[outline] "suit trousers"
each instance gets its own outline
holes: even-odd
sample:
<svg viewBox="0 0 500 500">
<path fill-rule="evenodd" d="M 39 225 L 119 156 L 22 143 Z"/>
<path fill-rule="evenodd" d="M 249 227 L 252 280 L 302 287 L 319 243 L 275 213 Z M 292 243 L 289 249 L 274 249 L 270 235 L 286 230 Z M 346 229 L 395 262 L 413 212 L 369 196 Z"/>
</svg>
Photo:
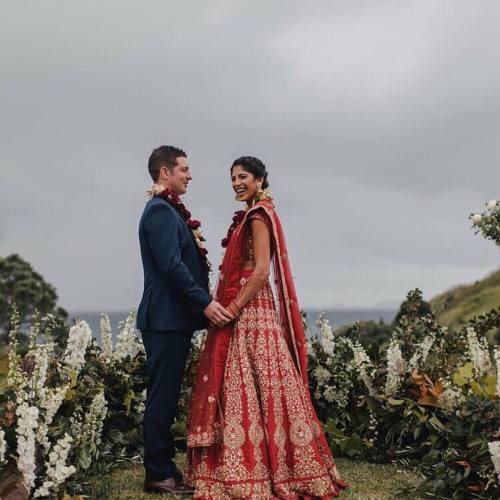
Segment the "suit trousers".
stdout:
<svg viewBox="0 0 500 500">
<path fill-rule="evenodd" d="M 143 423 L 144 445 L 144 463 L 147 481 L 156 481 L 163 480 L 177 473 L 173 461 L 175 454 L 174 444 L 170 430 L 174 420 L 177 408 L 186 362 L 190 351 L 192 332 L 180 331 L 153 331 L 141 330 L 142 337 L 146 353 L 149 379 L 148 377 L 147 393 Z"/>
</svg>

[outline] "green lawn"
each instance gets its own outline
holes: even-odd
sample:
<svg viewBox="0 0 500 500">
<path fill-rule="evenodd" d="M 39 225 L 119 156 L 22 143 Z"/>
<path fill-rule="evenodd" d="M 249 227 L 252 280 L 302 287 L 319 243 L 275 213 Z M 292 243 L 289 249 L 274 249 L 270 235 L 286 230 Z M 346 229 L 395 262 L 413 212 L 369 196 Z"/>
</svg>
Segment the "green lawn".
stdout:
<svg viewBox="0 0 500 500">
<path fill-rule="evenodd" d="M 390 498 L 396 488 L 418 481 L 418 475 L 407 471 L 401 471 L 397 466 L 373 464 L 363 462 L 340 459 L 336 461 L 345 480 L 352 486 L 339 497 L 345 499 L 381 500 Z M 113 471 L 111 479 L 104 489 L 98 492 L 100 498 L 111 500 L 134 499 L 159 499 L 180 498 L 167 495 L 154 495 L 142 493 L 143 473 L 142 465 L 138 464 Z"/>
</svg>

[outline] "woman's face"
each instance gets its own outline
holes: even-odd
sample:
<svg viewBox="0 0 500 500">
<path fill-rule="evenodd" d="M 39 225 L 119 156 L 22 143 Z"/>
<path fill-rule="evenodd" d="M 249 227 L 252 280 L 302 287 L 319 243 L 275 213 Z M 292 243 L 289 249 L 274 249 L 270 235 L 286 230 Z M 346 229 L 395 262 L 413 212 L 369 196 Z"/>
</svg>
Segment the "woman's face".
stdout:
<svg viewBox="0 0 500 500">
<path fill-rule="evenodd" d="M 231 175 L 232 187 L 236 194 L 238 200 L 247 203 L 253 200 L 256 195 L 262 180 L 254 177 L 253 173 L 247 172 L 241 165 L 237 165 L 232 168 Z"/>
</svg>

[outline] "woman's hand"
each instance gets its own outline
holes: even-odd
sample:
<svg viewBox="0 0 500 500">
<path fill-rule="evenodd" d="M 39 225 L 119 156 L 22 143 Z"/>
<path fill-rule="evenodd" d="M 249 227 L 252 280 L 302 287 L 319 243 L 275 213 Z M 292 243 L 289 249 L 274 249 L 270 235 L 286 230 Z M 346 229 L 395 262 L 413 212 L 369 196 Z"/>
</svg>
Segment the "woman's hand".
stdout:
<svg viewBox="0 0 500 500">
<path fill-rule="evenodd" d="M 241 309 L 235 301 L 234 301 L 229 304 L 229 305 L 226 310 L 232 317 L 232 321 L 236 321 L 241 314 Z"/>
</svg>

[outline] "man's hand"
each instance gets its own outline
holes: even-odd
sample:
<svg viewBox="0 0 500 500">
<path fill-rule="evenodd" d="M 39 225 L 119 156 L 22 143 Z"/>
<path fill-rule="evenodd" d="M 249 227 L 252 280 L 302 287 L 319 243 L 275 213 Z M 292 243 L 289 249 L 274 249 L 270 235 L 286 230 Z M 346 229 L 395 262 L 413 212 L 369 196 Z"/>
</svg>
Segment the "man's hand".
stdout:
<svg viewBox="0 0 500 500">
<path fill-rule="evenodd" d="M 233 318 L 229 312 L 217 301 L 213 300 L 203 311 L 204 315 L 214 324 L 219 327 L 222 327 L 231 322 Z"/>
</svg>

